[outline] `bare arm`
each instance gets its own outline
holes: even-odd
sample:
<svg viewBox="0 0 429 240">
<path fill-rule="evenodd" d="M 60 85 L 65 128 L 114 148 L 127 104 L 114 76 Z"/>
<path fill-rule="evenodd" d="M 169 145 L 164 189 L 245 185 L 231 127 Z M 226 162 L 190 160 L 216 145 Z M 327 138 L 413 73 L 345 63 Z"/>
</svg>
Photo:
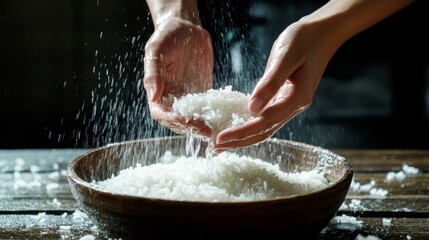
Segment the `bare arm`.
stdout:
<svg viewBox="0 0 429 240">
<path fill-rule="evenodd" d="M 155 27 L 157 26 L 167 18 L 170 17 L 177 17 L 182 19 L 187 20 L 197 25 L 201 23 L 198 14 L 197 0 L 146 0 L 148 6 L 151 13 L 152 17 Z"/>
<path fill-rule="evenodd" d="M 353 36 L 366 29 L 374 25 L 389 16 L 411 4 L 415 0 L 391 0 L 387 1 L 383 0 L 331 0 L 319 9 L 301 19 L 309 24 L 320 24 L 325 26 L 333 38 L 330 40 L 332 44 L 336 48 Z"/>
<path fill-rule="evenodd" d="M 214 148 L 218 153 L 232 148 L 242 147 L 252 145 L 262 141 L 271 136 L 292 118 L 310 107 L 316 90 L 328 63 L 334 54 L 341 45 L 353 36 L 377 23 L 392 14 L 404 8 L 413 2 L 413 0 L 331 0 L 319 9 L 288 26 L 280 35 L 274 43 L 269 56 L 264 74 L 253 91 L 249 105 L 249 109 L 256 117 L 251 121 L 241 126 L 224 130 L 217 137 Z"/>
<path fill-rule="evenodd" d="M 213 52 L 210 35 L 205 29 L 201 27 L 196 0 L 146 0 L 152 16 L 155 30 L 145 46 L 144 69 L 144 87 L 146 91 L 149 102 L 149 107 L 152 118 L 158 121 L 163 125 L 177 133 L 182 134 L 192 130 L 195 133 L 205 136 L 210 136 L 212 130 L 202 121 L 198 121 L 188 120 L 181 116 L 171 111 L 172 100 L 171 96 L 178 97 L 193 92 L 203 92 L 211 88 L 212 84 L 213 64 Z"/>
</svg>

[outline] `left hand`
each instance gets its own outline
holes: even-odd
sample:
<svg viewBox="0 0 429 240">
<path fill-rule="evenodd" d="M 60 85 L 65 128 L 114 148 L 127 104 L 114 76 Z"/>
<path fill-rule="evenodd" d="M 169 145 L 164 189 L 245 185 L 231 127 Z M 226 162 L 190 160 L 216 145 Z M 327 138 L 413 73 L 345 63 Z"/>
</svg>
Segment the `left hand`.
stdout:
<svg viewBox="0 0 429 240">
<path fill-rule="evenodd" d="M 316 24 L 308 24 L 304 21 L 298 21 L 285 29 L 275 42 L 272 48 L 267 64 L 265 72 L 252 93 L 249 105 L 249 109 L 256 117 L 240 126 L 227 129 L 219 133 L 213 146 L 214 151 L 218 153 L 234 148 L 249 146 L 260 142 L 270 137 L 290 120 L 297 115 L 310 107 L 317 87 L 322 76 L 329 61 L 338 47 L 335 41 L 330 41 L 329 36 L 324 30 L 324 28 Z"/>
</svg>

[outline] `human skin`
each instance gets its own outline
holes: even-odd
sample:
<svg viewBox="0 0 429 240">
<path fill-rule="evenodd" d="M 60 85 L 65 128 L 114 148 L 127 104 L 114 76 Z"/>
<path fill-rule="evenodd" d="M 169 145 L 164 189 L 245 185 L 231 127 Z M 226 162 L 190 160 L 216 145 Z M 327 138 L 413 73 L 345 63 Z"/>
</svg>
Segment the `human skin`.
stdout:
<svg viewBox="0 0 429 240">
<path fill-rule="evenodd" d="M 145 46 L 144 71 L 144 86 L 147 92 L 151 117 L 165 126 L 177 133 L 181 134 L 190 132 L 207 137 L 211 136 L 211 130 L 203 121 L 195 120 L 187 120 L 183 117 L 171 111 L 171 107 L 173 102 L 173 97 L 178 97 L 193 92 L 204 92 L 212 88 L 213 76 L 213 51 L 211 38 L 208 32 L 200 26 L 196 1 L 148 0 L 147 3 L 151 12 L 155 30 Z"/>
<path fill-rule="evenodd" d="M 218 134 L 213 147 L 215 152 L 221 152 L 229 149 L 256 144 L 270 137 L 292 118 L 310 107 L 317 88 L 328 63 L 336 51 L 342 44 L 355 35 L 379 22 L 390 15 L 404 8 L 413 2 L 413 0 L 392 0 L 387 2 L 383 0 L 331 0 L 319 9 L 290 25 L 282 32 L 274 43 L 269 56 L 264 74 L 253 91 L 248 108 L 256 117 L 244 125 L 224 130 Z"/>
<path fill-rule="evenodd" d="M 330 60 L 341 45 L 355 35 L 411 4 L 414 0 L 349 0 L 331 0 L 320 8 L 287 27 L 279 36 L 273 45 L 266 66 L 265 71 L 252 93 L 248 108 L 255 117 L 242 125 L 221 131 L 216 137 L 212 147 L 213 151 L 218 153 L 231 149 L 256 144 L 270 137 L 294 117 L 310 107 L 319 83 Z M 162 102 L 161 96 L 170 93 L 177 95 L 184 94 L 187 90 L 180 88 L 190 79 L 179 75 L 162 74 L 165 68 L 159 67 L 162 63 L 158 60 L 145 60 L 145 88 L 149 92 L 151 113 L 153 117 L 176 132 L 184 132 L 186 128 L 191 128 L 205 136 L 210 136 L 211 132 L 202 122 L 194 121 L 187 122 L 182 118 L 169 112 L 169 103 Z M 146 47 L 146 57 L 161 55 L 153 53 L 153 49 L 167 53 L 169 49 L 169 40 L 175 34 L 181 36 L 188 26 L 170 24 L 170 18 L 176 21 L 183 19 L 203 32 L 201 39 L 209 39 L 208 34 L 201 28 L 197 8 L 196 1 L 181 1 L 167 0 L 163 1 L 147 0 L 155 25 L 155 32 Z M 212 80 L 213 60 L 213 54 L 208 50 L 201 53 L 207 54 L 195 69 L 202 68 L 200 78 L 194 79 L 198 90 L 208 89 Z M 156 25 L 165 22 L 165 30 Z M 202 49 L 212 49 L 208 46 L 201 44 Z M 186 64 L 186 61 L 176 61 L 175 64 Z M 157 38 L 155 34 L 167 37 Z M 206 83 L 203 87 L 197 84 Z"/>
</svg>

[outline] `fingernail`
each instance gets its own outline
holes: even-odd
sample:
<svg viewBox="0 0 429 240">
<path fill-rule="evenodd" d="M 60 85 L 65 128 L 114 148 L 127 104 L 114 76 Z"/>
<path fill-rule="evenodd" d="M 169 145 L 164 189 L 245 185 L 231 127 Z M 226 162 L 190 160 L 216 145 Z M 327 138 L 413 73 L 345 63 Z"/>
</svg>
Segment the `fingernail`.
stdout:
<svg viewBox="0 0 429 240">
<path fill-rule="evenodd" d="M 250 103 L 249 110 L 253 113 L 259 113 L 262 109 L 263 103 L 264 103 L 263 99 L 259 98 L 261 97 L 257 97 L 253 99 L 252 99 Z"/>
<path fill-rule="evenodd" d="M 150 87 L 148 94 L 149 100 L 152 101 L 153 101 L 154 93 L 154 88 L 152 87 Z"/>
</svg>

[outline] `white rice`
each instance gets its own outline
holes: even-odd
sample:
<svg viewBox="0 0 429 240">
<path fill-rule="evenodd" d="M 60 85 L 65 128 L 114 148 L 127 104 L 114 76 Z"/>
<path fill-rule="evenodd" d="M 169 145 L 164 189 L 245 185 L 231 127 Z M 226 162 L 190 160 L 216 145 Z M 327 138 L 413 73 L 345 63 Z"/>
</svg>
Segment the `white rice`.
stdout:
<svg viewBox="0 0 429 240">
<path fill-rule="evenodd" d="M 375 188 L 376 182 L 373 180 L 366 184 L 362 184 L 359 182 L 355 181 L 355 180 L 353 177 L 350 188 L 353 192 L 358 192 L 369 193 L 371 197 L 376 198 L 384 198 L 389 194 L 388 190 L 380 188 Z"/>
<path fill-rule="evenodd" d="M 80 238 L 80 240 L 95 240 L 96 237 L 94 235 L 90 234 L 86 235 Z"/>
<path fill-rule="evenodd" d="M 410 177 L 419 176 L 417 175 L 421 174 L 421 170 L 415 167 L 411 166 L 407 165 L 409 164 L 404 163 L 402 167 L 402 170 L 397 172 L 391 171 L 387 173 L 386 178 L 386 182 L 390 183 L 396 181 L 400 182 L 404 180 L 405 178 Z"/>
<path fill-rule="evenodd" d="M 355 240 L 381 240 L 381 238 L 377 237 L 379 236 L 373 235 L 366 235 L 366 236 L 360 233 L 356 236 Z"/>
<path fill-rule="evenodd" d="M 74 211 L 72 215 L 72 221 L 75 223 L 80 223 L 85 222 L 88 218 L 87 214 L 78 209 Z"/>
<path fill-rule="evenodd" d="M 348 204 L 345 203 L 347 202 L 343 202 L 339 210 L 349 210 L 354 212 L 359 211 L 367 210 L 367 208 L 363 205 L 361 200 L 357 199 L 351 199 L 350 203 Z"/>
<path fill-rule="evenodd" d="M 408 176 L 415 176 L 419 174 L 420 174 L 421 170 L 415 167 L 411 166 L 410 166 L 407 164 L 403 164 L 402 169 L 403 172 Z"/>
<path fill-rule="evenodd" d="M 390 218 L 383 218 L 382 220 L 383 226 L 391 226 L 392 224 L 392 219 Z"/>
<path fill-rule="evenodd" d="M 46 185 L 46 189 L 47 191 L 51 191 L 59 188 L 59 183 L 53 182 L 51 183 L 47 183 Z"/>
<path fill-rule="evenodd" d="M 204 93 L 190 94 L 175 99 L 172 107 L 173 111 L 181 115 L 187 119 L 202 120 L 213 130 L 213 134 L 216 134 L 224 129 L 240 125 L 252 118 L 252 114 L 248 111 L 247 106 L 251 95 L 232 90 L 232 86 L 226 86 L 225 88 L 221 88 L 217 90 L 211 89 Z"/>
<path fill-rule="evenodd" d="M 342 216 L 335 216 L 331 221 L 332 224 L 340 224 L 342 223 L 347 224 L 351 224 L 355 225 L 359 227 L 362 227 L 363 221 L 361 220 L 357 220 L 357 218 L 355 217 L 344 214 L 340 215 Z"/>
<path fill-rule="evenodd" d="M 122 170 L 119 174 L 106 180 L 92 183 L 96 187 L 106 191 L 115 193 L 153 198 L 186 201 L 219 202 L 228 202 L 262 200 L 312 192 L 327 187 L 329 184 L 323 173 L 319 173 L 314 170 L 294 173 L 287 173 L 280 170 L 279 166 L 261 160 L 226 152 L 216 156 L 211 159 L 180 156 L 180 157 L 173 156 L 170 152 L 166 152 L 159 163 L 146 166 L 139 165 Z"/>
</svg>

